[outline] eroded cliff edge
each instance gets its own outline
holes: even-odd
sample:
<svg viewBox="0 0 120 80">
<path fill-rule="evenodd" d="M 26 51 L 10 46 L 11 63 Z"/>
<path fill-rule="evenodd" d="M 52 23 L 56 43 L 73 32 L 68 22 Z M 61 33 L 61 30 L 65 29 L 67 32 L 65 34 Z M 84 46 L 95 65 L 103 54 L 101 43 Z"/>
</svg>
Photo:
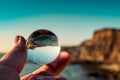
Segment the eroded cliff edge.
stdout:
<svg viewBox="0 0 120 80">
<path fill-rule="evenodd" d="M 62 47 L 62 51 L 63 50 L 70 52 L 72 56 L 71 63 L 78 63 L 83 65 L 83 64 L 87 66 L 91 66 L 91 67 L 108 71 L 113 72 L 120 72 L 120 29 L 106 28 L 100 30 L 96 30 L 93 34 L 92 38 L 87 40 L 83 42 L 78 46 L 66 47 Z"/>
</svg>

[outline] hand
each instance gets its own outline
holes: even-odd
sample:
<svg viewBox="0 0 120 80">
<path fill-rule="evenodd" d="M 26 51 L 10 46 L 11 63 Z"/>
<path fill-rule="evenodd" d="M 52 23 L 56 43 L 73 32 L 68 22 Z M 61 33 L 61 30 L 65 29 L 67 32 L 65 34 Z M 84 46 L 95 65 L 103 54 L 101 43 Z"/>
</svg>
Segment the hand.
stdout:
<svg viewBox="0 0 120 80">
<path fill-rule="evenodd" d="M 36 77 L 40 75 L 49 76 L 56 76 L 66 67 L 69 62 L 70 58 L 69 54 L 66 52 L 60 52 L 60 54 L 57 59 L 53 62 L 52 63 L 43 65 L 42 67 L 36 70 L 31 73 L 26 75 L 21 78 L 20 79 L 19 74 L 22 70 L 25 64 L 27 56 L 27 53 L 26 42 L 24 38 L 20 36 L 17 36 L 15 39 L 13 48 L 0 59 L 0 80 L 30 80 L 30 78 L 35 78 Z M 35 79 L 31 79 L 33 80 Z"/>
</svg>

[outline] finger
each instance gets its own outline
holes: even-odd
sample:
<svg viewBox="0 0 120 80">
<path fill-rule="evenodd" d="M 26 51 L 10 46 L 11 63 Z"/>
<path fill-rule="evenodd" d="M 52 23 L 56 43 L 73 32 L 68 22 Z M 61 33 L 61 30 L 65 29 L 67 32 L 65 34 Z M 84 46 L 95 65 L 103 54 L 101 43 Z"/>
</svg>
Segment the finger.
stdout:
<svg viewBox="0 0 120 80">
<path fill-rule="evenodd" d="M 70 60 L 70 55 L 66 52 L 61 52 L 57 59 L 53 62 L 49 64 L 44 65 L 39 69 L 33 72 L 32 74 L 38 74 L 42 71 L 49 71 L 55 75 L 57 75 L 66 67 Z"/>
<path fill-rule="evenodd" d="M 16 72 L 19 72 L 20 73 L 26 61 L 27 54 L 25 53 L 27 53 L 26 48 L 26 42 L 24 38 L 20 36 L 17 36 L 15 39 L 14 43 L 14 47 L 11 49 L 13 50 L 11 50 L 3 56 L 0 60 L 0 65 L 9 67 L 14 69 L 18 71 Z"/>
<path fill-rule="evenodd" d="M 44 73 L 41 72 L 49 72 L 53 74 L 55 76 L 57 76 L 68 64 L 70 60 L 70 56 L 69 53 L 63 51 L 61 52 L 60 53 L 60 54 L 57 59 L 53 62 L 49 64 L 44 65 L 40 68 L 30 74 L 26 75 L 20 79 L 22 80 L 26 80 L 30 77 L 34 75 L 39 75 Z"/>
</svg>

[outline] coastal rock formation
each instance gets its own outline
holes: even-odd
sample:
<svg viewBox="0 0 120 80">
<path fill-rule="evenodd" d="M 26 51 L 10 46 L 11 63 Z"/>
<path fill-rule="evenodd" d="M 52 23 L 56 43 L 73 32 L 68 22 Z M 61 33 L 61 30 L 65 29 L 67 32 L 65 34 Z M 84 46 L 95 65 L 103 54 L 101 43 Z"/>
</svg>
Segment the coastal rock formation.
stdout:
<svg viewBox="0 0 120 80">
<path fill-rule="evenodd" d="M 92 68 L 96 68 L 97 65 L 97 68 L 109 71 L 120 72 L 120 29 L 104 28 L 106 29 L 103 29 L 95 31 L 91 39 L 85 41 L 80 44 L 79 46 L 75 47 L 76 46 L 72 47 L 62 47 L 62 50 L 65 50 L 71 53 L 72 56 L 71 63 L 77 63 L 84 64 L 88 66 L 92 66 Z"/>
<path fill-rule="evenodd" d="M 118 29 L 100 29 L 102 30 L 95 31 L 92 38 L 89 40 L 85 41 L 81 44 L 80 45 L 78 48 L 79 48 L 78 52 L 78 56 L 76 62 L 80 62 L 84 63 L 88 62 L 93 64 L 101 69 L 114 72 L 120 72 L 120 30 Z"/>
<path fill-rule="evenodd" d="M 116 29 L 101 29 L 103 30 L 99 30 L 95 32 L 94 33 L 93 38 L 82 43 L 79 47 L 79 52 L 78 50 L 79 54 L 78 52 L 79 55 L 77 59 L 79 60 L 77 61 L 87 61 L 94 62 L 109 63 L 120 63 L 120 30 Z"/>
</svg>

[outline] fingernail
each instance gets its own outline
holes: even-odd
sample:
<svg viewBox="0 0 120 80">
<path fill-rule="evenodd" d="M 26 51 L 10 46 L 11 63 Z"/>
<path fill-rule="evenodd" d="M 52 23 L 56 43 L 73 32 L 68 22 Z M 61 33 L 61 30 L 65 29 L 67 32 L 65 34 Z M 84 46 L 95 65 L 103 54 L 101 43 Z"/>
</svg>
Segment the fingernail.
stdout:
<svg viewBox="0 0 120 80">
<path fill-rule="evenodd" d="M 19 36 L 16 36 L 15 41 L 15 43 L 18 42 L 19 38 Z"/>
</svg>

